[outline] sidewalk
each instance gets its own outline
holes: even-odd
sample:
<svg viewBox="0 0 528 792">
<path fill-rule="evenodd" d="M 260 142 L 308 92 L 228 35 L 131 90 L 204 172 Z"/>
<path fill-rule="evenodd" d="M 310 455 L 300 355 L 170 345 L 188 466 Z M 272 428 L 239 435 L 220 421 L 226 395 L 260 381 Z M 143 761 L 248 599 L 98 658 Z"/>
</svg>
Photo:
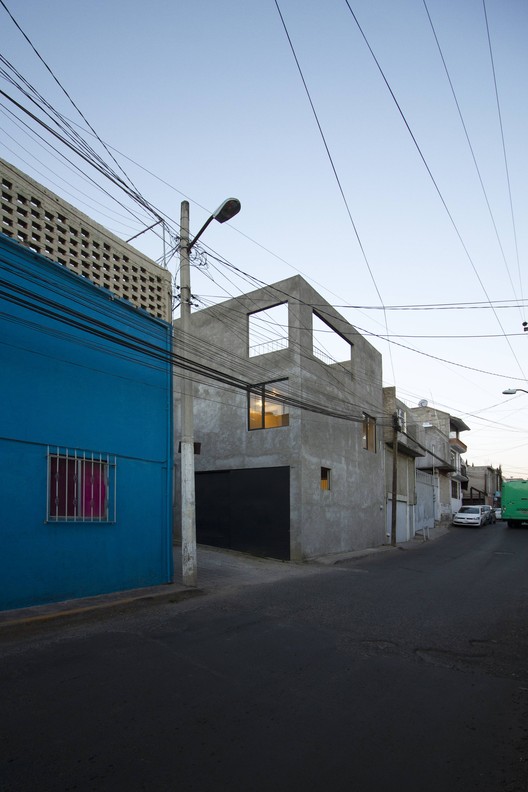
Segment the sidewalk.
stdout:
<svg viewBox="0 0 528 792">
<path fill-rule="evenodd" d="M 133 607 L 140 607 L 167 602 L 177 602 L 209 592 L 241 585 L 248 585 L 277 580 L 286 576 L 311 573 L 308 566 L 270 559 L 253 557 L 230 551 L 198 546 L 198 586 L 194 589 L 181 584 L 181 547 L 175 546 L 174 551 L 174 583 L 52 603 L 19 609 L 0 611 L 0 636 L 13 629 L 55 621 L 72 621 L 86 616 L 120 611 Z"/>
<path fill-rule="evenodd" d="M 420 534 L 415 536 L 407 542 L 398 543 L 395 547 L 389 544 L 382 545 L 377 547 L 364 549 L 350 552 L 339 553 L 322 556 L 311 560 L 311 562 L 321 564 L 327 566 L 336 565 L 344 561 L 364 558 L 364 557 L 397 550 L 412 550 L 422 546 L 430 541 L 434 541 L 447 534 L 450 529 L 450 523 L 438 523 L 434 528 L 427 529 L 424 535 Z M 387 542 L 390 542 L 390 537 L 387 537 Z"/>
<path fill-rule="evenodd" d="M 79 599 L 74 599 L 19 609 L 0 611 L 0 636 L 12 630 L 53 621 L 70 621 L 93 615 L 120 611 L 133 607 L 142 607 L 167 602 L 174 603 L 207 593 L 239 586 L 271 582 L 293 576 L 313 575 L 318 565 L 321 569 L 347 561 L 375 554 L 413 549 L 421 546 L 428 541 L 419 536 L 394 548 L 388 545 L 345 553 L 333 554 L 312 559 L 303 564 L 250 556 L 232 551 L 198 546 L 198 586 L 194 589 L 181 584 L 181 547 L 174 547 L 174 566 L 176 583 L 117 592 Z M 445 526 L 429 530 L 429 540 L 434 540 L 447 533 L 450 527 Z"/>
</svg>

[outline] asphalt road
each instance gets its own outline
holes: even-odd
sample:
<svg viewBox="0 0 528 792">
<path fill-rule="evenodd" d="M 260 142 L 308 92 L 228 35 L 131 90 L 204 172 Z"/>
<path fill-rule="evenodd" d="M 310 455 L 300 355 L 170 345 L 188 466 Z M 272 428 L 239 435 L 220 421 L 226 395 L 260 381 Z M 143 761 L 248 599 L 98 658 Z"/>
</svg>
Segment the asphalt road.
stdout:
<svg viewBox="0 0 528 792">
<path fill-rule="evenodd" d="M 177 604 L 165 604 L 72 625 L 47 625 L 4 639 L 0 651 L 0 792 L 45 792 L 101 790 L 280 792 L 291 790 L 378 792 L 397 788 L 410 792 L 518 792 L 528 790 L 528 530 L 511 530 L 499 523 L 480 529 L 453 529 L 442 539 L 329 567 L 274 565 L 269 583 L 263 565 L 258 580 L 232 577 L 230 585 Z"/>
</svg>

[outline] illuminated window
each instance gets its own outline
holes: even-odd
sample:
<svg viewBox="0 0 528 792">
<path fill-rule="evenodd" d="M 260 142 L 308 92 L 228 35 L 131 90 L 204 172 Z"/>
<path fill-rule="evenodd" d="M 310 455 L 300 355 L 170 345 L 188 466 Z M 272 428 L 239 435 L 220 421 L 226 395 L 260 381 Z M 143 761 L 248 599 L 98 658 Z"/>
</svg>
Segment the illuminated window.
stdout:
<svg viewBox="0 0 528 792">
<path fill-rule="evenodd" d="M 331 469 L 325 467 L 321 467 L 321 473 L 320 484 L 322 490 L 330 490 L 331 486 L 330 487 L 331 479 L 330 480 L 331 473 Z"/>
<path fill-rule="evenodd" d="M 364 449 L 375 452 L 376 448 L 376 419 L 366 414 L 363 414 L 363 428 L 362 445 Z"/>
<path fill-rule="evenodd" d="M 284 388 L 279 384 L 286 380 L 278 381 L 251 386 L 248 395 L 248 425 L 250 430 L 271 428 L 289 426 L 289 421 L 288 406 L 281 401 L 280 397 L 285 395 Z"/>
</svg>

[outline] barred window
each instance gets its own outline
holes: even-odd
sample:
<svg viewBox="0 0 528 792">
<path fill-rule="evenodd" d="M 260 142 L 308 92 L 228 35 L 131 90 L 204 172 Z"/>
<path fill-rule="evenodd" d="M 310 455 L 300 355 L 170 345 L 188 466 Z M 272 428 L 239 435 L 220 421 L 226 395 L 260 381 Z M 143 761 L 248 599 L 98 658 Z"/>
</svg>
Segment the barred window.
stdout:
<svg viewBox="0 0 528 792">
<path fill-rule="evenodd" d="M 116 458 L 112 455 L 61 448 L 52 449 L 48 447 L 47 460 L 48 475 L 47 520 L 51 522 L 73 521 L 88 522 L 115 522 L 116 516 L 115 502 L 116 486 Z"/>
</svg>

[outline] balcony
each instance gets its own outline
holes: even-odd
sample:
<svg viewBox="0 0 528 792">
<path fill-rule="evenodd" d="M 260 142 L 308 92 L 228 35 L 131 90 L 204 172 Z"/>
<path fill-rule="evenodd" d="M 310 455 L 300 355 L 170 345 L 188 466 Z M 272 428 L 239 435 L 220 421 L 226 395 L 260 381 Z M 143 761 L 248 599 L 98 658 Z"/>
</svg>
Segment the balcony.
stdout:
<svg viewBox="0 0 528 792">
<path fill-rule="evenodd" d="M 467 453 L 467 446 L 460 438 L 455 436 L 449 438 L 449 442 L 450 448 L 454 451 L 458 452 L 459 454 L 463 454 Z"/>
</svg>

